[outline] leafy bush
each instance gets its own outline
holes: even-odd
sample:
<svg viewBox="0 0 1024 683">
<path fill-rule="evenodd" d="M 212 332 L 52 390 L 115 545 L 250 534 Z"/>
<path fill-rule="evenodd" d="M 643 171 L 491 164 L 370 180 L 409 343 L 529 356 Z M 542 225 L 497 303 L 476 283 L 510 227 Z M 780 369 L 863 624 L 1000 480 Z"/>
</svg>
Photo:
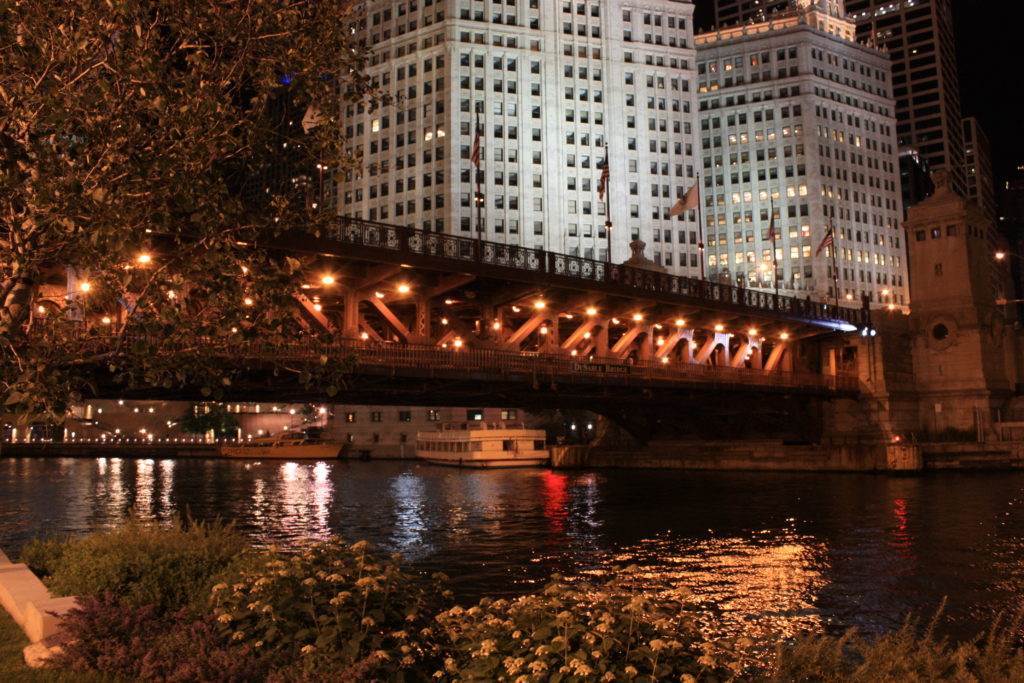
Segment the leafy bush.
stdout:
<svg viewBox="0 0 1024 683">
<path fill-rule="evenodd" d="M 170 683 L 240 683 L 264 679 L 268 668 L 248 647 L 228 645 L 223 639 L 212 617 L 194 621 L 184 610 L 161 616 L 153 606 L 125 607 L 108 592 L 101 598 L 86 598 L 62 620 L 68 639 L 63 653 L 55 659 L 54 664 L 78 671 L 100 672 L 106 675 Z"/>
<path fill-rule="evenodd" d="M 54 558 L 48 583 L 55 593 L 64 595 L 97 596 L 110 592 L 119 603 L 132 607 L 153 606 L 158 613 L 170 612 L 194 603 L 196 596 L 208 595 L 210 585 L 234 562 L 249 550 L 249 542 L 223 523 L 176 523 L 170 527 L 132 520 L 115 530 L 93 534 L 67 541 L 62 552 L 51 552 Z"/>
<path fill-rule="evenodd" d="M 226 637 L 246 644 L 278 663 L 301 662 L 281 680 L 316 681 L 327 675 L 329 680 L 341 680 L 347 675 L 364 675 L 389 680 L 404 680 L 407 673 L 432 667 L 439 661 L 432 638 L 433 615 L 445 606 L 449 594 L 445 591 L 425 589 L 397 566 L 397 555 L 387 562 L 376 559 L 367 552 L 368 544 L 361 542 L 349 547 L 336 537 L 293 554 L 268 553 L 259 570 L 242 572 L 232 584 L 224 583 L 212 587 L 217 605 L 215 613 Z"/>
<path fill-rule="evenodd" d="M 743 669 L 733 643 L 725 641 L 706 642 L 694 621 L 687 617 L 683 603 L 637 585 L 635 573 L 628 572 L 602 585 L 571 585 L 556 577 L 541 593 L 524 596 L 510 601 L 485 599 L 468 610 L 456 606 L 436 618 L 451 644 L 452 653 L 445 663 L 445 670 L 436 672 L 434 677 L 473 681 L 500 680 L 544 681 L 549 680 L 576 681 L 731 680 Z"/>
<path fill-rule="evenodd" d="M 1021 647 L 1020 635 L 1021 619 L 1005 624 L 998 618 L 985 635 L 957 645 L 935 636 L 935 618 L 922 634 L 915 623 L 907 621 L 901 629 L 869 639 L 857 636 L 853 630 L 838 638 L 821 635 L 806 636 L 793 644 L 778 647 L 773 667 L 766 679 L 779 682 L 802 681 L 873 683 L 880 681 L 916 682 L 935 681 L 1006 683 L 1024 680 L 1024 651 Z"/>
<path fill-rule="evenodd" d="M 39 577 L 43 579 L 47 578 L 53 573 L 73 537 L 66 535 L 60 535 L 38 539 L 34 539 L 27 544 L 22 551 L 20 561 L 24 563 Z"/>
</svg>

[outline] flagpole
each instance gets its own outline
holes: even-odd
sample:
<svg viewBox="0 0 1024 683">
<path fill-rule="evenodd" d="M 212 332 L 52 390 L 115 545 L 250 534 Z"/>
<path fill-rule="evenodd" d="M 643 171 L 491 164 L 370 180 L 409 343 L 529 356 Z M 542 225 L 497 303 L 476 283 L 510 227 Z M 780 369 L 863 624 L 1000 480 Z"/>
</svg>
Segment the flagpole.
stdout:
<svg viewBox="0 0 1024 683">
<path fill-rule="evenodd" d="M 477 212 L 477 247 L 478 257 L 482 259 L 482 245 L 483 223 L 482 214 L 484 199 L 481 189 L 481 177 L 482 173 L 481 164 L 483 153 L 479 144 L 481 135 L 479 109 L 476 110 L 476 142 L 477 150 L 475 175 L 476 189 L 474 196 Z"/>
<path fill-rule="evenodd" d="M 605 156 L 604 167 L 601 178 L 603 183 L 604 196 L 606 197 L 606 221 L 605 221 L 607 245 L 606 254 L 606 263 L 610 265 L 611 261 L 612 242 L 611 237 L 613 226 L 611 215 L 610 186 L 610 158 L 607 140 L 604 145 L 605 149 Z"/>
<path fill-rule="evenodd" d="M 773 269 L 774 289 L 776 298 L 779 294 L 777 260 L 777 249 L 776 245 L 778 236 L 775 231 L 773 198 L 770 195 L 770 225 L 772 238 L 771 241 L 771 246 L 773 261 Z"/>
<path fill-rule="evenodd" d="M 703 224 L 701 206 L 701 193 L 698 186 L 697 195 L 697 207 L 698 241 L 700 273 L 701 281 L 706 280 L 705 274 L 704 257 L 705 246 L 703 236 Z M 699 184 L 700 180 L 700 174 L 696 173 L 695 184 Z"/>
<path fill-rule="evenodd" d="M 832 244 L 829 246 L 831 253 L 833 269 L 833 276 L 835 295 L 835 303 L 837 310 L 839 307 L 839 272 L 836 263 L 836 239 L 834 227 L 834 220 L 830 217 L 830 233 L 832 237 Z"/>
</svg>

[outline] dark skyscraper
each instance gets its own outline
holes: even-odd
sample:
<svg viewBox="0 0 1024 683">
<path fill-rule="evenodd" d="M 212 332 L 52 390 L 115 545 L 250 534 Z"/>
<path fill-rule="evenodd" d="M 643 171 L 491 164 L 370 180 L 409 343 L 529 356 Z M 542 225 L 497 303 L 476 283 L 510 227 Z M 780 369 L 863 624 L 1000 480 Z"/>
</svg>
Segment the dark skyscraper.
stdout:
<svg viewBox="0 0 1024 683">
<path fill-rule="evenodd" d="M 967 196 L 963 131 L 951 4 L 949 0 L 846 0 L 846 10 L 857 25 L 857 38 L 889 51 L 893 65 L 893 91 L 896 101 L 898 143 L 902 147 L 915 149 L 933 170 L 943 168 L 950 172 L 952 188 L 962 196 Z"/>
</svg>

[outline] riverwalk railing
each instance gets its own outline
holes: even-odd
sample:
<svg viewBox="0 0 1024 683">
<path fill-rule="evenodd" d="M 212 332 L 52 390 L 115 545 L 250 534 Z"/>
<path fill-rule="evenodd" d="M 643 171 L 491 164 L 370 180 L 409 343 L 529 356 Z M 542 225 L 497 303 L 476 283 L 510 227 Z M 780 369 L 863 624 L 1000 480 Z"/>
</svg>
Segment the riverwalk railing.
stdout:
<svg viewBox="0 0 1024 683">
<path fill-rule="evenodd" d="M 859 387 L 856 376 L 795 372 L 770 371 L 754 368 L 691 363 L 673 359 L 666 361 L 647 360 L 629 361 L 618 358 L 572 356 L 568 355 L 453 346 L 443 347 L 357 339 L 343 339 L 330 344 L 308 343 L 272 343 L 256 340 L 225 341 L 201 337 L 175 337 L 171 340 L 154 337 L 131 337 L 120 342 L 127 345 L 142 341 L 167 353 L 190 353 L 235 360 L 350 364 L 356 373 L 361 368 L 380 368 L 403 371 L 403 375 L 429 378 L 458 375 L 487 381 L 494 378 L 513 379 L 517 376 L 552 378 L 582 384 L 647 385 L 655 384 L 694 383 L 762 388 L 783 388 L 827 392 L 855 393 Z M 94 354 L 112 350 L 114 338 L 90 337 L 82 341 Z"/>
<path fill-rule="evenodd" d="M 830 327 L 852 329 L 870 325 L 869 311 L 864 308 L 849 308 L 752 289 L 547 251 L 447 234 L 428 232 L 413 228 L 340 216 L 329 236 L 331 240 L 352 246 L 367 247 L 396 255 L 408 254 L 461 263 L 475 263 L 529 274 L 550 276 L 575 283 L 576 287 L 583 285 L 611 287 L 622 294 L 639 297 L 660 295 L 684 298 L 713 307 L 719 306 L 740 307 L 752 313 L 789 316 Z"/>
</svg>

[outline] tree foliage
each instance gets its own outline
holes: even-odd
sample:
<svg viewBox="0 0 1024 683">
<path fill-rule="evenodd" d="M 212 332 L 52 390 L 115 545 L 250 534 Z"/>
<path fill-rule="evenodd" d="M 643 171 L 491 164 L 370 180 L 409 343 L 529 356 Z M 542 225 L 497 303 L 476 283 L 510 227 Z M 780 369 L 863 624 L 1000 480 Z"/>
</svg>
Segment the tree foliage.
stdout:
<svg viewBox="0 0 1024 683">
<path fill-rule="evenodd" d="M 67 406 L 93 387 L 98 371 L 113 376 L 124 388 L 196 386 L 217 400 L 244 369 L 209 352 L 248 340 L 293 340 L 300 329 L 290 312 L 305 262 L 266 249 L 267 239 L 286 231 L 322 232 L 329 216 L 295 195 L 270 193 L 254 202 L 251 182 L 284 147 L 308 169 L 320 163 L 338 171 L 356 162 L 346 157 L 336 115 L 346 101 L 373 104 L 374 94 L 365 73 L 366 53 L 347 29 L 357 18 L 349 0 L 30 0 L 0 0 L 0 271 L 0 411 L 60 420 Z M 302 381 L 335 384 L 338 370 L 323 359 L 313 367 L 288 366 Z M 314 113 L 318 125 L 305 132 L 293 119 Z"/>
</svg>

